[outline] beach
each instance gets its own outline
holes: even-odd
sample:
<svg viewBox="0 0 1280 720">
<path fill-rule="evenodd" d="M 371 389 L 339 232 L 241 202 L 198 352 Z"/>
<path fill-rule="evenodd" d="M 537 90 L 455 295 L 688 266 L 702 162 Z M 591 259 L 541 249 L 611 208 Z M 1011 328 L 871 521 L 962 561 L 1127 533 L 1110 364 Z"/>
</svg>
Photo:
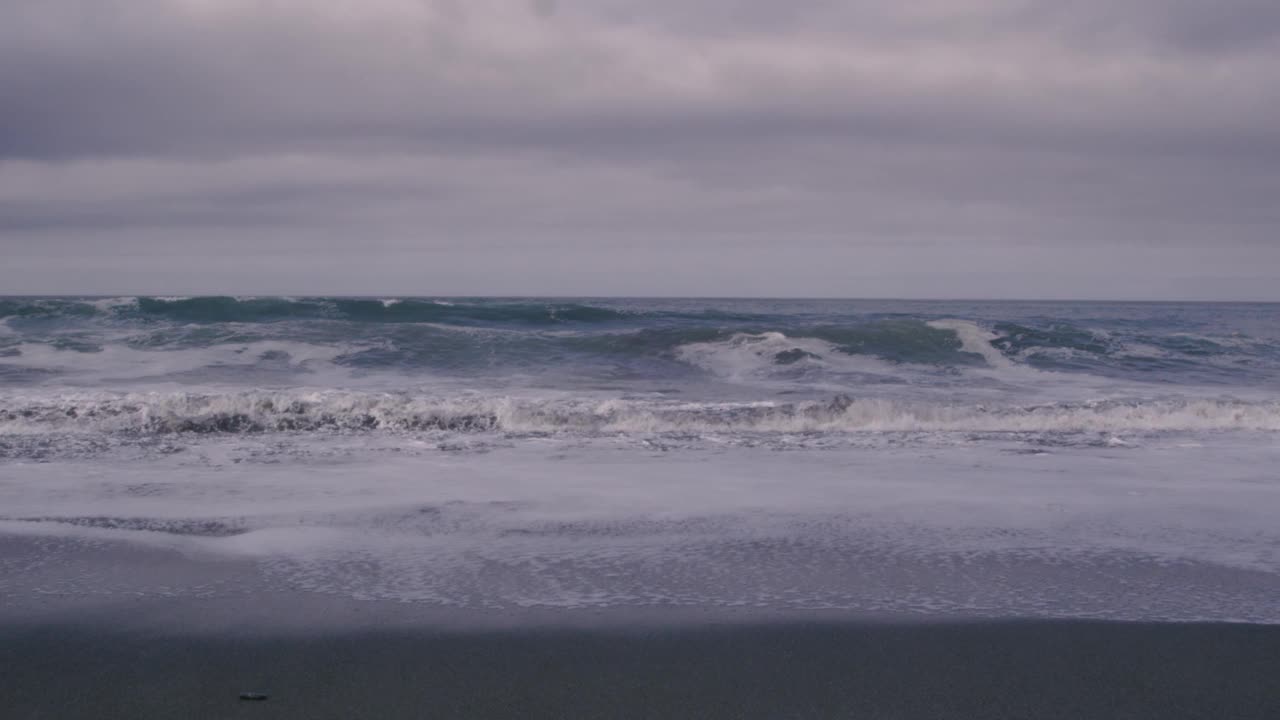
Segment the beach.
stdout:
<svg viewBox="0 0 1280 720">
<path fill-rule="evenodd" d="M 8 720 L 194 718 L 790 718 L 1152 718 L 1273 718 L 1280 714 L 1280 625 L 1224 622 L 1126 622 L 894 613 L 700 605 L 468 608 L 303 591 L 267 579 L 254 562 L 201 559 L 114 542 L 66 545 L 64 540 L 10 537 L 0 542 L 0 564 L 10 582 L 0 584 L 0 716 Z M 11 581 L 22 566 L 31 585 L 19 591 Z M 1249 578 L 1219 574 L 1218 581 L 1245 584 Z M 29 568 L 53 557 L 43 574 Z M 266 700 L 241 700 L 244 693 L 267 695 Z M 182 584 L 199 580 L 203 592 Z"/>
<path fill-rule="evenodd" d="M 1275 679 L 1280 671 L 1280 627 L 1209 624 L 1058 622 L 796 622 L 529 628 L 452 631 L 444 628 L 295 632 L 114 629 L 105 617 L 95 621 L 6 626 L 0 630 L 0 663 L 6 679 L 0 687 L 0 716 L 11 719 L 274 718 L 838 718 L 1159 718 L 1275 718 L 1280 711 Z M 264 701 L 240 700 L 240 693 L 266 693 Z"/>
<path fill-rule="evenodd" d="M 133 298 L 7 299 L 0 359 L 0 718 L 761 718 L 1280 718 L 1280 537 L 1277 533 L 1280 340 L 1271 307 L 1257 305 L 979 302 L 262 298 Z"/>
</svg>

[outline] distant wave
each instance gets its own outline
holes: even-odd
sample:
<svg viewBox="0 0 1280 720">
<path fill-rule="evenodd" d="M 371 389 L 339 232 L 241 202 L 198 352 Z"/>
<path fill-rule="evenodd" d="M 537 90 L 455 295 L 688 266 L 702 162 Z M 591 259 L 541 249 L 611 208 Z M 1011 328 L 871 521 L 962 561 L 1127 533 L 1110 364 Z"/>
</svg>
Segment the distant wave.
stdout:
<svg viewBox="0 0 1280 720">
<path fill-rule="evenodd" d="M 62 432 L 173 433 L 260 433 L 302 431 L 389 431 L 653 433 L 712 432 L 1029 432 L 1152 432 L 1190 430 L 1280 431 L 1280 402 L 1250 402 L 1235 400 L 1143 400 L 995 407 L 839 396 L 827 401 L 787 403 L 696 403 L 619 399 L 539 399 L 476 395 L 436 398 L 402 394 L 337 391 L 256 391 L 221 393 L 91 394 L 4 400 L 0 406 L 0 433 Z"/>
<path fill-rule="evenodd" d="M 476 300 L 472 301 L 419 298 L 312 298 L 211 296 L 199 297 L 141 297 L 99 299 L 47 298 L 0 299 L 0 317 L 41 318 L 69 318 L 162 319 L 198 323 L 238 322 L 242 323 L 267 322 L 295 319 L 323 319 L 365 322 L 417 322 L 541 325 L 606 323 L 636 317 L 740 320 L 747 316 L 730 313 L 700 312 L 635 312 L 576 302 Z"/>
</svg>

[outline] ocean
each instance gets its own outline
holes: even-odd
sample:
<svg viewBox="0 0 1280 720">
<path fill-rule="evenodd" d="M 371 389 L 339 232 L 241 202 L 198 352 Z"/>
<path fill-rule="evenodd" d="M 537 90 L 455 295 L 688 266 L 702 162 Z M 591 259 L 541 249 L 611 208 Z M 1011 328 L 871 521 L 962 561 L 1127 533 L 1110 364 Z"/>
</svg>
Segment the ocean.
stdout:
<svg viewBox="0 0 1280 720">
<path fill-rule="evenodd" d="M 1264 304 L 832 300 L 219 297 L 0 297 L 0 537 L 40 549 L 0 555 L 0 594 L 10 606 L 38 606 L 52 597 L 208 599 L 270 590 L 354 602 L 380 600 L 481 615 L 514 611 L 805 614 L 924 618 L 1009 618 L 1280 622 L 1280 306 Z M 106 571 L 96 558 L 112 547 L 188 562 L 181 573 L 162 561 Z"/>
</svg>

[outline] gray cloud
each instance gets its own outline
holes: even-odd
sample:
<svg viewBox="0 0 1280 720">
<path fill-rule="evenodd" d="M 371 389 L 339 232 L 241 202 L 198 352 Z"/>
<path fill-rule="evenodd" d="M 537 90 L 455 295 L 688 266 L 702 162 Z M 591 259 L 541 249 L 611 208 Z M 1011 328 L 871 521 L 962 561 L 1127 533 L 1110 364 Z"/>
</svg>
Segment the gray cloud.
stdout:
<svg viewBox="0 0 1280 720">
<path fill-rule="evenodd" d="M 472 292 L 868 295 L 1280 297 L 1280 209 L 1280 9 L 1259 0 L 1048 3 L 1030 0 L 798 2 L 727 0 L 699 3 L 561 0 L 520 3 L 389 0 L 325 3 L 188 0 L 10 0 L 0 12 L 0 246 L 11 260 L 0 268 L 0 286 L 31 292 L 225 291 Z"/>
</svg>

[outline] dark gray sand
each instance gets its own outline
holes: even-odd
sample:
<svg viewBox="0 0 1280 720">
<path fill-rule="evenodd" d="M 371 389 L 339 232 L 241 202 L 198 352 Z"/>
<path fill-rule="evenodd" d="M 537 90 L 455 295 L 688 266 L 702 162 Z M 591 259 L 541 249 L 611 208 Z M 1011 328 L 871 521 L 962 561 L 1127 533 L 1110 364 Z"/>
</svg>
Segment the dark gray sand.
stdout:
<svg viewBox="0 0 1280 720">
<path fill-rule="evenodd" d="M 0 628 L 0 718 L 7 720 L 89 718 L 344 718 L 1035 718 L 1185 718 L 1280 719 L 1280 626 L 1025 621 L 945 623 L 768 623 L 712 626 L 578 627 L 452 631 L 416 629 L 298 632 L 185 633 L 168 630 L 113 630 L 96 623 L 8 624 Z M 245 692 L 269 694 L 266 701 L 240 701 Z"/>
</svg>

